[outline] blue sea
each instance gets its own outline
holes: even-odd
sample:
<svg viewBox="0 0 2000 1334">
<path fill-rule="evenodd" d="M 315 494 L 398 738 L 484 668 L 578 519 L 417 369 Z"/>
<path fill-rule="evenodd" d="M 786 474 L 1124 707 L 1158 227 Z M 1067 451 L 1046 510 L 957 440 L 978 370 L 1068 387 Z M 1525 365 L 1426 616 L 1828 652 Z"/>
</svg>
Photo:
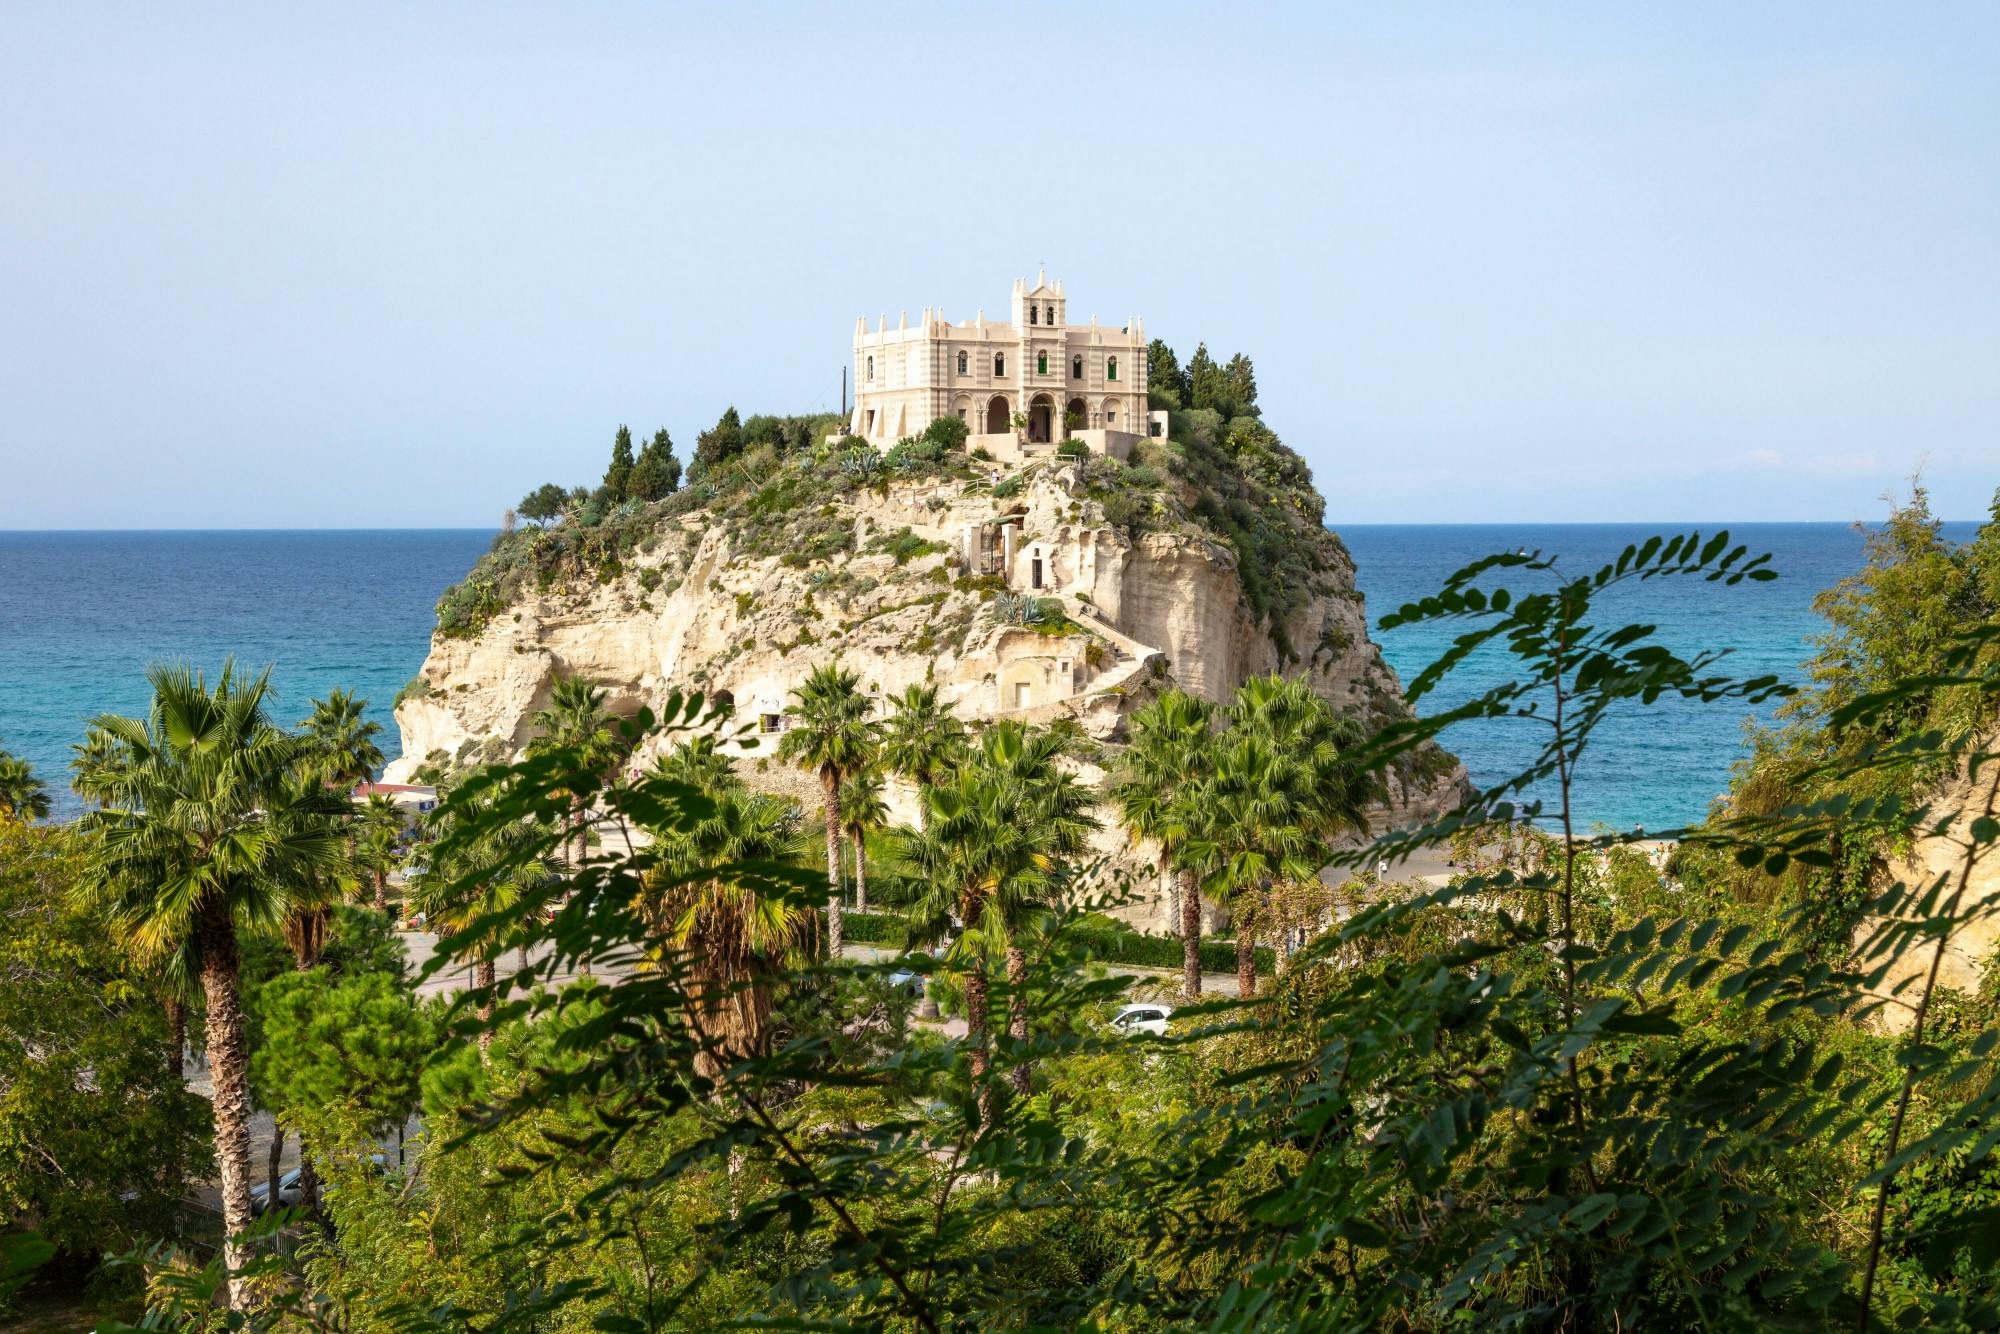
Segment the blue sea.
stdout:
<svg viewBox="0 0 2000 1334">
<path fill-rule="evenodd" d="M 1624 585 L 1598 601 L 1593 623 L 1606 628 L 1641 622 L 1655 627 L 1657 640 L 1685 656 L 1710 648 L 1730 651 L 1711 673 L 1743 678 L 1772 675 L 1797 686 L 1825 624 L 1811 605 L 1818 593 L 1857 571 L 1865 561 L 1865 534 L 1853 525 L 1832 523 L 1722 525 L 1350 525 L 1337 528 L 1353 554 L 1373 636 L 1406 684 L 1476 621 L 1441 621 L 1381 632 L 1379 621 L 1402 604 L 1434 592 L 1453 571 L 1483 555 L 1524 549 L 1557 555 L 1563 572 L 1579 576 L 1614 560 L 1627 545 L 1699 527 L 1705 537 L 1724 528 L 1753 555 L 1769 552 L 1778 579 L 1726 587 L 1697 578 L 1660 579 Z M 1576 775 L 1572 806 L 1582 826 L 1659 831 L 1698 821 L 1728 783 L 1732 766 L 1742 754 L 1751 711 L 1739 701 L 1702 705 L 1674 701 L 1612 715 L 1597 733 Z M 1493 719 L 1458 725 L 1444 733 L 1443 743 L 1464 761 L 1474 782 L 1489 785 L 1524 769 L 1547 737 L 1545 725 Z M 1441 712 L 1507 680 L 1513 660 L 1497 649 L 1474 655 L 1417 706 L 1422 713 Z M 1481 582 L 1522 592 L 1553 587 L 1553 576 L 1511 573 Z M 1950 541 L 1969 541 L 1979 525 L 1968 522 L 1943 526 Z M 1544 789 L 1535 794 L 1552 808 L 1556 793 Z M 1774 703 L 1756 721 L 1771 722 Z"/>
<path fill-rule="evenodd" d="M 62 814 L 78 809 L 64 786 L 71 745 L 98 712 L 141 713 L 147 702 L 144 668 L 155 660 L 186 659 L 213 671 L 227 654 L 251 666 L 274 666 L 275 719 L 288 724 L 307 716 L 311 699 L 341 684 L 368 698 L 389 759 L 398 753 L 390 703 L 425 657 L 435 600 L 487 548 L 490 532 L 443 531 L 48 533 L 0 533 L 0 746 L 26 758 L 62 793 Z M 1694 580 L 1657 581 L 1622 591 L 1606 605 L 1604 619 L 1647 621 L 1676 649 L 1730 648 L 1726 669 L 1743 676 L 1773 673 L 1795 680 L 1821 626 L 1811 607 L 1815 594 L 1861 566 L 1864 538 L 1847 524 L 1743 525 L 1731 530 L 1754 551 L 1771 551 L 1779 580 L 1727 589 Z M 1742 747 L 1744 708 L 1719 706 L 1661 708 L 1615 719 L 1605 727 L 1579 775 L 1577 805 L 1585 822 L 1659 830 L 1698 818 L 1723 786 Z M 1448 573 L 1482 554 L 1525 547 L 1560 554 L 1566 570 L 1592 569 L 1661 527 L 1625 525 L 1343 525 L 1339 530 L 1356 559 L 1372 628 L 1389 610 L 1434 590 Z M 1491 782 L 1525 763 L 1535 739 L 1523 724 L 1483 723 L 1456 728 L 1445 737 L 1479 782 Z M 1462 628 L 1446 624 L 1376 634 L 1391 664 L 1407 682 Z M 1499 680 L 1506 660 L 1487 654 L 1464 666 L 1424 707 L 1448 707 Z M 1947 525 L 1954 539 L 1968 539 L 1975 525 Z"/>
<path fill-rule="evenodd" d="M 228 654 L 250 667 L 273 666 L 273 720 L 290 725 L 308 716 L 312 699 L 343 685 L 369 699 L 371 716 L 383 724 L 382 750 L 389 759 L 400 753 L 389 706 L 425 659 L 436 600 L 491 544 L 489 531 L 0 532 L 0 746 L 27 759 L 59 795 L 58 814 L 73 815 L 79 807 L 66 786 L 71 749 L 91 717 L 104 712 L 142 714 L 150 700 L 144 670 L 156 661 L 185 659 L 213 673 Z"/>
</svg>

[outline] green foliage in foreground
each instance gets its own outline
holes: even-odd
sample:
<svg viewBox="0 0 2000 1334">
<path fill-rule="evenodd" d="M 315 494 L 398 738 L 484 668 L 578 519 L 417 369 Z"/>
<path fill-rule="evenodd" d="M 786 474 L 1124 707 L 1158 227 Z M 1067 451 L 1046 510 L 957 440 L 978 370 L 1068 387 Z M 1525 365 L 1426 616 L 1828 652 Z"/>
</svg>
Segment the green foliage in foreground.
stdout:
<svg viewBox="0 0 2000 1334">
<path fill-rule="evenodd" d="M 115 1252 L 171 1231 L 185 1183 L 207 1170 L 208 1105 L 168 1072 L 168 1024 L 149 977 L 107 939 L 102 923 L 70 906 L 71 890 L 83 874 L 84 840 L 72 830 L 27 825 L 0 814 L 0 1215 L 15 1223 L 30 1219 L 45 1240 L 76 1256 Z"/>
<path fill-rule="evenodd" d="M 1325 927 L 1257 997 L 1180 1009 L 1168 1038 L 1119 1037 L 1103 1023 L 1124 987 L 1087 967 L 1091 868 L 1059 855 L 1036 867 L 1084 901 L 1015 937 L 1026 966 L 997 973 L 978 948 L 863 965 L 822 957 L 744 980 L 768 1012 L 768 1041 L 743 1045 L 699 1021 L 730 1001 L 729 986 L 657 931 L 657 906 L 694 883 L 716 912 L 815 908 L 827 878 L 784 862 L 668 863 L 658 853 L 712 818 L 715 798 L 662 772 L 629 781 L 562 747 L 465 780 L 434 864 L 461 867 L 467 889 L 552 858 L 566 832 L 542 816 L 582 795 L 593 819 L 662 836 L 632 855 L 608 854 L 459 925 L 438 967 L 456 969 L 529 943 L 547 947 L 532 965 L 467 992 L 422 1089 L 429 1135 L 412 1172 L 377 1180 L 359 1161 L 367 1142 L 330 1113 L 311 1133 L 334 1189 L 294 1268 L 270 1260 L 260 1325 L 363 1330 L 700 1330 L 750 1322 L 825 1329 L 1783 1329 L 1990 1328 L 2000 1321 L 2000 1018 L 1990 997 L 1949 998 L 1925 981 L 1888 986 L 1897 959 L 1933 958 L 1992 911 L 1967 892 L 2000 827 L 1944 809 L 1904 810 L 1909 826 L 1959 838 L 1964 858 L 1935 883 L 1878 886 L 1865 911 L 1874 928 L 1835 958 L 1815 946 L 1808 917 L 1736 898 L 1721 877 L 1670 877 L 1637 849 L 1573 831 L 1579 767 L 1606 717 L 1671 699 L 1736 707 L 1786 693 L 1776 681 L 1731 679 L 1717 654 L 1677 655 L 1640 627 L 1597 625 L 1591 609 L 1606 589 L 1668 578 L 1730 585 L 1772 574 L 1724 536 L 1655 538 L 1588 573 L 1525 552 L 1480 560 L 1388 622 L 1454 621 L 1463 633 L 1411 687 L 1420 697 L 1482 648 L 1512 655 L 1516 678 L 1434 718 L 1386 730 L 1361 755 L 1381 765 L 1450 725 L 1536 727 L 1545 741 L 1533 764 L 1427 827 L 1383 838 L 1352 861 L 1449 843 L 1474 866 L 1447 888 L 1382 895 Z M 1689 836 L 1687 856 L 1769 874 L 1832 862 L 1828 838 L 1870 811 L 1837 799 L 1711 822 Z M 1855 692 L 1824 723 L 1867 734 L 1925 690 L 2000 697 L 1986 625 L 1954 640 L 1929 677 Z M 980 975 L 995 1011 L 1021 1014 L 977 1046 L 914 1025 L 883 975 L 910 966 L 950 989 Z M 1871 772 L 1952 773 L 1993 762 L 1977 728 L 1844 752 L 1809 778 L 1859 783 Z M 156 1266 L 162 1321 L 214 1292 L 215 1270 Z M 1517 804 L 1528 788 L 1560 794 L 1548 809 Z M 584 964 L 619 983 L 562 983 Z"/>
</svg>

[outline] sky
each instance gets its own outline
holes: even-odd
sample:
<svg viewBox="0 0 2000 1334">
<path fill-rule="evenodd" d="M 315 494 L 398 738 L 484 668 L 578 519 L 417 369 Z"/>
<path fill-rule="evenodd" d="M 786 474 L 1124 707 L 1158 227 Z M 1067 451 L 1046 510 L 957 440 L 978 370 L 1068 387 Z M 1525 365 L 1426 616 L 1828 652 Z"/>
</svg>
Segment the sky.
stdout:
<svg viewBox="0 0 2000 1334">
<path fill-rule="evenodd" d="M 856 315 L 1003 312 L 1015 276 L 1063 278 L 1075 321 L 1140 317 L 1185 357 L 1197 343 L 1254 358 L 1266 420 L 1311 463 L 1332 523 L 1870 519 L 1919 472 L 1944 517 L 1984 517 L 2000 477 L 2000 13 L 1993 5 L 1120 5 L 127 5 L 9 2 L 0 32 L 0 528 L 488 526 L 535 484 L 595 482 L 618 424 L 670 430 L 683 456 L 724 407 L 779 412 L 836 408 Z"/>
</svg>

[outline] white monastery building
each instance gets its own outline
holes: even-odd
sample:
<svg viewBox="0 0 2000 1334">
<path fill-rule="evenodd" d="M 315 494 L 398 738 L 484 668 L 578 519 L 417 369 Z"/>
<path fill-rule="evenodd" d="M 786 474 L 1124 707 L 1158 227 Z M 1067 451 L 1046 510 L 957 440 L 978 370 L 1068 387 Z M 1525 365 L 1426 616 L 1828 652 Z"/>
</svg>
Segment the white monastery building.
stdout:
<svg viewBox="0 0 2000 1334">
<path fill-rule="evenodd" d="M 1122 459 L 1144 433 L 1164 434 L 1164 414 L 1148 413 L 1144 322 L 1135 316 L 1119 327 L 1069 324 L 1063 282 L 1048 283 L 1044 273 L 1031 289 L 1023 278 L 1014 281 L 1008 323 L 988 322 L 982 309 L 970 322 L 951 323 L 936 309 L 926 308 L 913 329 L 905 312 L 893 330 L 882 316 L 871 333 L 864 318 L 857 319 L 853 343 L 853 372 L 857 393 L 848 431 L 881 448 L 919 433 L 937 418 L 955 415 L 968 424 L 967 449 L 984 448 L 997 460 L 1014 461 L 1052 451 L 1061 441 L 1073 439 Z"/>
</svg>

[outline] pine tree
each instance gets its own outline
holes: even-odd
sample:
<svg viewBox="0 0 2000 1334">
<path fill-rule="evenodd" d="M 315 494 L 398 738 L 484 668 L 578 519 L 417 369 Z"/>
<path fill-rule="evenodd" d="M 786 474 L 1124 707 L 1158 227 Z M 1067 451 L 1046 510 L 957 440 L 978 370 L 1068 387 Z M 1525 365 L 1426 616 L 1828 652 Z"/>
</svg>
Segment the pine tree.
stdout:
<svg viewBox="0 0 2000 1334">
<path fill-rule="evenodd" d="M 599 494 L 607 505 L 614 505 L 626 499 L 634 462 L 633 443 L 629 427 L 621 424 L 615 437 L 611 461 L 603 480 Z"/>
</svg>

